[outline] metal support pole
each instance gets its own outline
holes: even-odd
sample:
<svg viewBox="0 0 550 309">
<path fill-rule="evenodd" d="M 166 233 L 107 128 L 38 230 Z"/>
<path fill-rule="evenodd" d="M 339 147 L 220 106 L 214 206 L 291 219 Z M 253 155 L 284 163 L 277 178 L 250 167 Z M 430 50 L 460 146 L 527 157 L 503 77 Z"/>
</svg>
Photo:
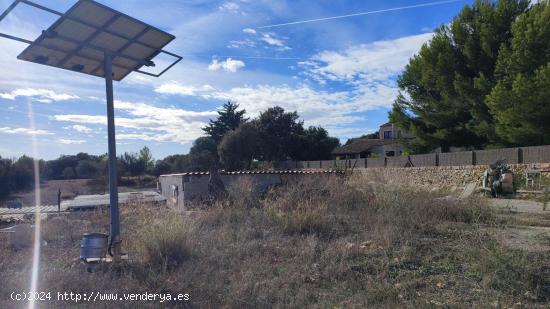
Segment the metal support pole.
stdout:
<svg viewBox="0 0 550 309">
<path fill-rule="evenodd" d="M 111 253 L 115 262 L 120 258 L 120 238 L 119 215 L 118 203 L 117 168 L 116 146 L 115 137 L 114 109 L 113 88 L 112 61 L 112 54 L 106 51 L 104 54 L 104 68 L 106 85 L 107 113 L 108 135 L 109 175 L 110 210 L 111 229 L 110 234 L 111 239 L 110 244 Z"/>
</svg>

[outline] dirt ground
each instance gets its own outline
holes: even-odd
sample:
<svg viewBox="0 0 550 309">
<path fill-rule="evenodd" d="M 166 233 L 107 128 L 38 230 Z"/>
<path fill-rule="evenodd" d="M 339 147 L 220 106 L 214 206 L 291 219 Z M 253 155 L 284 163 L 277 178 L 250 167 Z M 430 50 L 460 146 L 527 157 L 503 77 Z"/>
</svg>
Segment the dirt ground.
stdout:
<svg viewBox="0 0 550 309">
<path fill-rule="evenodd" d="M 507 210 L 514 213 L 527 213 L 550 214 L 550 205 L 547 210 L 544 210 L 544 205 L 543 203 L 531 200 L 517 199 L 510 199 L 494 198 L 489 200 L 492 207 L 502 210 Z"/>
<path fill-rule="evenodd" d="M 550 208 L 544 209 L 543 203 L 531 200 L 511 199 L 496 199 L 489 199 L 490 206 L 498 211 L 502 217 L 507 219 L 510 222 L 505 226 L 497 229 L 493 228 L 489 229 L 499 243 L 509 248 L 529 252 L 550 252 Z"/>
<path fill-rule="evenodd" d="M 192 299 L 188 303 L 120 302 L 117 307 L 160 308 L 463 308 L 547 308 L 550 303 L 550 213 L 515 212 L 509 208 L 489 207 L 489 200 L 474 195 L 466 199 L 443 200 L 431 193 L 387 186 L 378 188 L 365 185 L 364 179 L 344 181 L 338 177 L 321 182 L 301 182 L 280 188 L 261 199 L 252 194 L 249 186 L 231 188 L 226 198 L 209 205 L 197 205 L 189 211 L 181 212 L 163 206 L 143 205 L 128 205 L 121 207 L 121 232 L 124 252 L 129 253 L 129 261 L 118 265 L 105 264 L 88 274 L 78 260 L 81 234 L 91 231 L 106 232 L 110 229 L 108 212 L 80 212 L 49 218 L 42 225 L 43 238 L 48 243 L 41 250 L 39 290 L 55 291 L 114 293 L 189 293 Z M 12 250 L 7 236 L 0 233 L 0 308 L 22 307 L 9 299 L 11 292 L 28 286 L 32 249 Z M 68 307 L 77 303 L 55 301 L 40 303 L 43 308 Z M 84 308 L 113 307 L 113 303 L 78 303 Z"/>
</svg>

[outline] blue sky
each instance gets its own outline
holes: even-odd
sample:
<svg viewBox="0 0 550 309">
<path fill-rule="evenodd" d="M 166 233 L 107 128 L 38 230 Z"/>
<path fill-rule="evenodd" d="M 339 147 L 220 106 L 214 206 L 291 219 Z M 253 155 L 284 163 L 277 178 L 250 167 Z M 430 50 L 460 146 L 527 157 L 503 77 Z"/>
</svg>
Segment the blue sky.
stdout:
<svg viewBox="0 0 550 309">
<path fill-rule="evenodd" d="M 183 56 L 183 61 L 163 76 L 155 79 L 134 72 L 121 82 L 115 82 L 115 106 L 118 152 L 135 151 L 148 145 L 156 159 L 170 154 L 187 153 L 193 140 L 202 135 L 201 127 L 216 115 L 216 110 L 227 100 L 236 101 L 253 117 L 270 106 L 279 105 L 290 111 L 297 110 L 306 125 L 320 125 L 342 140 L 374 131 L 387 120 L 387 113 L 397 94 L 395 81 L 409 60 L 430 37 L 434 28 L 451 21 L 461 8 L 473 1 L 446 1 L 412 0 L 407 1 L 251 0 L 208 1 L 198 0 L 139 0 L 109 1 L 100 2 L 173 34 L 177 37 L 166 49 Z M 25 45 L 0 38 L 0 156 L 13 157 L 33 153 L 31 139 L 36 138 L 36 156 L 47 159 L 80 152 L 99 154 L 107 151 L 104 81 L 99 78 L 16 60 Z M 18 35 L 31 40 L 55 20 L 55 16 L 22 6 L 9 18 L 0 23 L 0 32 Z M 343 18 L 271 27 L 265 26 L 373 11 L 381 12 Z M 74 4 L 74 0 L 37 2 L 63 12 Z M 0 0 L 0 11 L 4 10 L 12 1 Z M 33 114 L 34 123 L 29 116 L 31 110 Z M 432 2 L 429 6 L 416 6 Z"/>
</svg>

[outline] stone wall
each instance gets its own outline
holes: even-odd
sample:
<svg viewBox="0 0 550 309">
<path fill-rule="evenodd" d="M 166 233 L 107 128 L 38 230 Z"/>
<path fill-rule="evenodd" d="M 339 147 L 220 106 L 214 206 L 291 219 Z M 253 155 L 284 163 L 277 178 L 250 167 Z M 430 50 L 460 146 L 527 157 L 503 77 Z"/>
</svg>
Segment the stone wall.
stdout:
<svg viewBox="0 0 550 309">
<path fill-rule="evenodd" d="M 451 190 L 461 188 L 469 183 L 474 182 L 481 186 L 481 181 L 483 174 L 488 166 L 449 166 L 427 167 L 391 168 L 379 168 L 359 169 L 353 172 L 359 174 L 367 181 L 372 181 L 378 183 L 388 183 L 407 186 L 413 186 L 419 188 L 424 188 L 430 190 Z M 509 167 L 518 179 L 523 179 L 525 170 L 529 168 L 537 168 L 550 169 L 550 164 L 517 164 L 513 165 L 509 165 Z"/>
</svg>

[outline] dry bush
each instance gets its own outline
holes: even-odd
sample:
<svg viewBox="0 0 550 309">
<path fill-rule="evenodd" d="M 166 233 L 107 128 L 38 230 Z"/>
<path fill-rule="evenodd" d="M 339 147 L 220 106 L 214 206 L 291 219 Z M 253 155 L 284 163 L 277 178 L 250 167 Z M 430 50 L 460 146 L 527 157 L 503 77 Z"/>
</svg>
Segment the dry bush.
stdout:
<svg viewBox="0 0 550 309">
<path fill-rule="evenodd" d="M 270 205 L 270 212 L 275 221 L 280 224 L 284 232 L 290 234 L 316 234 L 327 237 L 332 234 L 331 220 L 327 212 L 328 208 L 326 204 L 319 201 L 306 201 L 296 205 L 296 206 L 291 209 L 287 209 L 284 211 L 277 207 L 281 206 L 274 203 Z"/>
<path fill-rule="evenodd" d="M 272 189 L 264 199 L 245 195 L 252 191 L 250 182 L 231 189 L 228 197 L 199 210 L 177 212 L 166 207 L 149 205 L 121 205 L 121 220 L 123 247 L 129 253 L 130 261 L 126 264 L 100 267 L 96 273 L 88 274 L 78 267 L 78 242 L 71 245 L 56 240 L 44 248 L 40 288 L 62 291 L 79 291 L 189 293 L 192 301 L 186 303 L 125 303 L 118 306 L 218 308 L 333 308 L 458 307 L 470 306 L 486 308 L 497 298 L 502 306 L 521 302 L 522 307 L 544 303 L 548 296 L 548 269 L 540 266 L 545 257 L 518 254 L 501 248 L 475 223 L 491 223 L 493 215 L 483 202 L 475 199 L 463 201 L 437 199 L 436 195 L 407 188 L 377 185 L 341 177 L 309 176 Z M 29 272 L 23 252 L 9 253 L 0 251 L 5 256 L 0 266 L 4 288 L 0 284 L 0 296 L 8 297 L 11 290 L 25 288 Z M 94 222 L 93 228 L 108 228 L 108 212 L 85 213 L 78 218 Z"/>
<path fill-rule="evenodd" d="M 191 256 L 192 250 L 189 245 L 189 241 L 192 236 L 192 227 L 186 222 L 180 218 L 164 218 L 167 220 L 161 224 L 155 224 L 146 228 L 145 229 L 141 238 L 146 258 L 150 266 L 163 272 L 177 267 Z"/>
<path fill-rule="evenodd" d="M 447 222 L 476 223 L 491 223 L 494 217 L 489 207 L 480 201 L 466 200 L 442 200 L 426 191 L 414 191 L 406 188 L 384 187 L 378 187 L 374 193 L 374 197 L 369 204 L 364 205 L 361 216 L 366 225 L 381 242 L 387 247 L 409 244 L 424 235 L 432 235 L 437 232 L 437 227 Z"/>
<path fill-rule="evenodd" d="M 268 196 L 264 201 L 264 206 L 275 222 L 280 225 L 283 231 L 288 234 L 316 234 L 323 237 L 328 238 L 343 234 L 346 229 L 346 225 L 341 216 L 339 205 L 343 202 L 334 196 L 331 192 L 336 192 L 334 187 L 342 183 L 342 179 L 334 177 L 319 178 L 306 177 L 290 182 L 269 192 Z"/>
<path fill-rule="evenodd" d="M 232 184 L 227 190 L 227 201 L 226 205 L 235 208 L 242 208 L 246 209 L 255 208 L 260 206 L 260 202 L 259 197 L 257 192 L 254 192 L 255 184 L 251 177 L 240 177 L 237 181 Z"/>
</svg>

